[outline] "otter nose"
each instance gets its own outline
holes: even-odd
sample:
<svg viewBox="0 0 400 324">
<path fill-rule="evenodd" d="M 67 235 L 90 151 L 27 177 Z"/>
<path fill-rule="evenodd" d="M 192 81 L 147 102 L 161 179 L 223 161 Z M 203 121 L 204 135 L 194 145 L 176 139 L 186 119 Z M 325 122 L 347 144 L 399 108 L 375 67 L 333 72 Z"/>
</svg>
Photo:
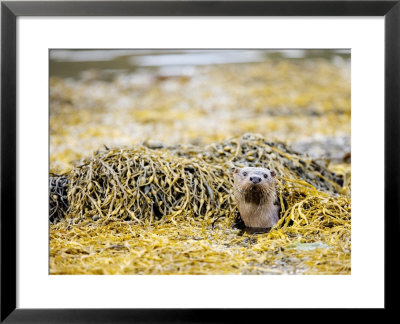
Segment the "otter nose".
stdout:
<svg viewBox="0 0 400 324">
<path fill-rule="evenodd" d="M 255 184 L 259 183 L 260 181 L 261 183 L 261 178 L 259 177 L 250 177 L 250 181 L 254 183 Z"/>
</svg>

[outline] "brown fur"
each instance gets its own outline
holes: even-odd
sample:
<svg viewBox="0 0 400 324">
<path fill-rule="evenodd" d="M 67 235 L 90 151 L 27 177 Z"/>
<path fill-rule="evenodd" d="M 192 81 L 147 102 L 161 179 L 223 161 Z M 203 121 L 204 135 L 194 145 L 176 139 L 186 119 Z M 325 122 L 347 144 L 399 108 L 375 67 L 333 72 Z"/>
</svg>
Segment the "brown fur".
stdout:
<svg viewBox="0 0 400 324">
<path fill-rule="evenodd" d="M 264 168 L 246 167 L 248 168 L 236 169 L 234 175 L 234 195 L 237 201 L 239 211 L 242 219 L 247 227 L 254 228 L 268 228 L 272 227 L 278 222 L 280 209 L 275 203 L 277 199 L 275 176 L 275 172 Z"/>
</svg>

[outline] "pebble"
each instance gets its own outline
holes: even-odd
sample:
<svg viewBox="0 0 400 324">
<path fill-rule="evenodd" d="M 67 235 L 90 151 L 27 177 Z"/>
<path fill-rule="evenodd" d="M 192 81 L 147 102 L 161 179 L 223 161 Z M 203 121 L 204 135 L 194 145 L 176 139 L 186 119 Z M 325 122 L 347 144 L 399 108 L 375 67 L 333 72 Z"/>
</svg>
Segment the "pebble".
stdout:
<svg viewBox="0 0 400 324">
<path fill-rule="evenodd" d="M 165 145 L 162 142 L 154 140 L 148 140 L 143 144 L 146 146 L 152 149 L 159 149 L 164 148 Z"/>
</svg>

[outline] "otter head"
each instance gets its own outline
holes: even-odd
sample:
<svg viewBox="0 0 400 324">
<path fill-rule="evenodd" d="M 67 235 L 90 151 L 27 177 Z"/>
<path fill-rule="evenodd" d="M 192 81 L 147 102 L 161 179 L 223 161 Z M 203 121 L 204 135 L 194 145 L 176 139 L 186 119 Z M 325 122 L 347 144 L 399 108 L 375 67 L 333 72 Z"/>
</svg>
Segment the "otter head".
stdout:
<svg viewBox="0 0 400 324">
<path fill-rule="evenodd" d="M 248 203 L 254 203 L 258 204 L 261 202 L 266 201 L 275 196 L 275 178 L 276 174 L 275 171 L 264 168 L 248 167 L 243 168 L 239 168 L 235 169 L 234 174 L 235 194 L 239 197 L 243 198 Z"/>
</svg>

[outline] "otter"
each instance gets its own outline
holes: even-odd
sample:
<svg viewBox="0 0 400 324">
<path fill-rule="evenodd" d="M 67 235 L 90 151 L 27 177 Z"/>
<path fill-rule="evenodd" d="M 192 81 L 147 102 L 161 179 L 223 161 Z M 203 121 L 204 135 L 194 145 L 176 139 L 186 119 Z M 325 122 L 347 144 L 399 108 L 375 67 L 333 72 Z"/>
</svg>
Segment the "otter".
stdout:
<svg viewBox="0 0 400 324">
<path fill-rule="evenodd" d="M 239 169 L 235 169 L 234 174 L 234 195 L 237 202 L 240 215 L 246 227 L 251 228 L 263 229 L 272 227 L 278 222 L 279 218 L 280 208 L 277 202 L 276 184 L 275 180 L 276 172 L 265 168 L 246 167 Z"/>
</svg>

